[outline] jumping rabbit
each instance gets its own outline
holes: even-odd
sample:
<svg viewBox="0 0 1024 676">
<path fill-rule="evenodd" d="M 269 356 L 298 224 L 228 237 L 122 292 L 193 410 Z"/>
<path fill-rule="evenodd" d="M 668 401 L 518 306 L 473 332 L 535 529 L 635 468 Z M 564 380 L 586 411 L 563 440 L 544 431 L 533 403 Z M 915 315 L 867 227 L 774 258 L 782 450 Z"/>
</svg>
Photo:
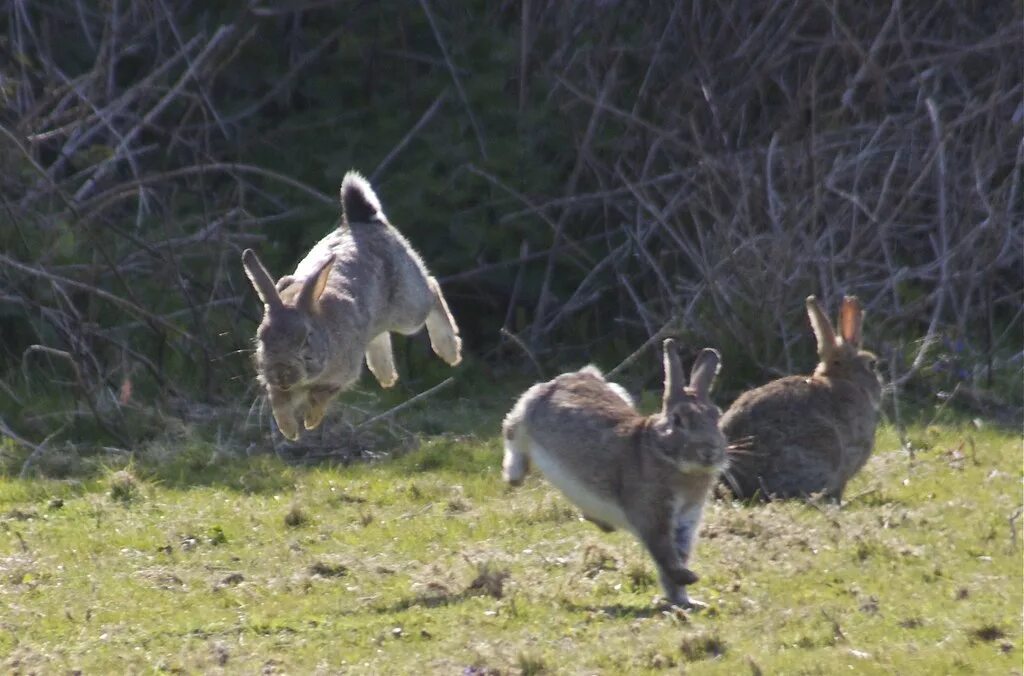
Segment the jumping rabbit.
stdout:
<svg viewBox="0 0 1024 676">
<path fill-rule="evenodd" d="M 266 309 L 257 333 L 255 359 L 259 383 L 266 388 L 277 425 L 284 436 L 293 441 L 299 437 L 299 416 L 308 431 L 320 425 L 328 402 L 359 378 L 364 353 L 367 365 L 382 387 L 390 387 L 399 379 L 394 364 L 390 333 L 413 334 L 426 325 L 433 351 L 452 367 L 461 361 L 461 342 L 457 327 L 438 284 L 407 240 L 389 223 L 371 186 L 359 173 L 350 170 L 341 183 L 342 220 L 337 228 L 318 242 L 300 262 L 294 273 L 274 282 L 251 248 L 241 254 L 245 271 Z"/>
<path fill-rule="evenodd" d="M 875 370 L 876 355 L 861 349 L 863 312 L 857 297 L 845 297 L 839 314 L 840 338 L 836 336 L 822 306 L 814 296 L 806 298 L 806 308 L 816 339 L 820 362 L 812 375 L 784 377 L 744 393 L 734 402 L 721 419 L 721 428 L 735 449 L 730 455 L 729 484 L 739 498 L 759 497 L 763 499 L 798 497 L 819 493 L 833 500 L 841 500 L 846 483 L 865 464 L 873 449 L 882 386 Z"/>
<path fill-rule="evenodd" d="M 504 420 L 503 480 L 515 486 L 522 483 L 531 462 L 582 511 L 584 517 L 606 532 L 621 528 L 633 533 L 645 546 L 658 566 L 660 582 L 668 602 L 685 608 L 700 604 L 689 599 L 685 587 L 699 578 L 686 567 L 692 553 L 706 497 L 726 463 L 726 442 L 717 425 L 721 411 L 710 401 L 708 393 L 721 359 L 715 349 L 702 349 L 692 368 L 689 385 L 685 382 L 674 339 L 663 341 L 664 387 L 662 410 L 647 417 L 640 414 L 623 388 L 607 381 L 593 365 L 533 386 L 524 393 Z"/>
</svg>

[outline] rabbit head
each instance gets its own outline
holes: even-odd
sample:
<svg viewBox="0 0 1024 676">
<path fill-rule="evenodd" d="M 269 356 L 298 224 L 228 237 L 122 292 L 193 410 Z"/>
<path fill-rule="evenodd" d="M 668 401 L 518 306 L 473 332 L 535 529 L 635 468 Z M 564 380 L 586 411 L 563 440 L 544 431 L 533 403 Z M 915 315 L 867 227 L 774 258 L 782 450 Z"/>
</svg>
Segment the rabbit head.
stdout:
<svg viewBox="0 0 1024 676">
<path fill-rule="evenodd" d="M 698 354 L 691 371 L 689 385 L 685 381 L 674 339 L 666 339 L 663 344 L 665 378 L 662 410 L 651 418 L 651 427 L 654 432 L 654 450 L 685 473 L 716 473 L 724 468 L 726 461 L 726 440 L 718 426 L 721 410 L 709 399 L 709 390 L 720 365 L 720 356 L 716 350 L 707 347 Z"/>
<path fill-rule="evenodd" d="M 815 375 L 829 378 L 849 380 L 858 383 L 872 391 L 880 386 L 876 368 L 877 356 L 871 352 L 861 349 L 863 313 L 859 300 L 851 295 L 844 298 L 839 315 L 840 336 L 836 336 L 832 325 L 829 321 L 820 302 L 812 295 L 806 299 L 807 312 L 817 341 L 817 348 L 820 361 L 815 371 Z"/>
<path fill-rule="evenodd" d="M 242 255 L 243 264 L 248 277 L 264 305 L 264 315 L 256 336 L 257 347 L 255 355 L 256 366 L 261 380 L 267 386 L 286 391 L 315 379 L 323 371 L 328 358 L 327 332 L 318 327 L 321 315 L 320 301 L 335 259 L 334 255 L 327 257 L 310 276 L 303 280 L 292 280 L 275 286 L 269 274 L 254 252 L 248 248 Z"/>
</svg>

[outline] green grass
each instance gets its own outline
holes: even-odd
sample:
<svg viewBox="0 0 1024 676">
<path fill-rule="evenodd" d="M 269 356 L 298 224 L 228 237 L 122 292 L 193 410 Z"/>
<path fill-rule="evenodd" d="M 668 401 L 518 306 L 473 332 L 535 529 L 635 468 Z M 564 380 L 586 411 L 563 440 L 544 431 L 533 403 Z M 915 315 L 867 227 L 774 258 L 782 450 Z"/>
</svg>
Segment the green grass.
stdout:
<svg viewBox="0 0 1024 676">
<path fill-rule="evenodd" d="M 685 669 L 702 673 L 1021 673 L 1022 521 L 1009 522 L 1021 505 L 1021 439 L 1016 433 L 954 424 L 909 431 L 917 452 L 911 462 L 891 429 L 880 429 L 875 456 L 849 487 L 844 507 L 795 503 L 747 506 L 719 500 L 710 505 L 693 567 L 703 578 L 690 592 L 710 605 L 704 612 L 685 615 L 663 611 L 652 602 L 658 592 L 653 565 L 635 541 L 621 533 L 607 535 L 577 518 L 577 512 L 536 475 L 520 489 L 507 489 L 500 481 L 496 412 L 483 415 L 479 433 L 426 437 L 418 449 L 388 461 L 339 467 L 296 468 L 268 456 L 210 463 L 213 447 L 195 443 L 156 464 L 142 459 L 81 480 L 0 480 L 0 664 L 5 672 L 256 672 L 464 673 L 641 673 Z M 440 407 L 416 414 L 422 419 L 452 414 Z"/>
</svg>

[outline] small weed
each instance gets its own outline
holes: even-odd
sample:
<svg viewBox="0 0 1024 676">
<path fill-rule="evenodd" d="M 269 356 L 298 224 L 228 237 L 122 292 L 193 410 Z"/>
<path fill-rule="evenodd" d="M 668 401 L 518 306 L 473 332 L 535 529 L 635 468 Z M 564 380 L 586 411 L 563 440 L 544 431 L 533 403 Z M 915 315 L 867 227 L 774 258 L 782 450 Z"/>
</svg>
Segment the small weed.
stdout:
<svg viewBox="0 0 1024 676">
<path fill-rule="evenodd" d="M 854 549 L 854 557 L 859 562 L 864 562 L 871 558 L 883 559 L 894 558 L 894 552 L 885 545 L 879 542 L 858 537 L 856 541 L 856 545 Z"/>
<path fill-rule="evenodd" d="M 516 664 L 522 676 L 533 676 L 548 673 L 548 667 L 543 659 L 538 656 L 526 653 L 519 653 L 516 660 Z"/>
<path fill-rule="evenodd" d="M 489 667 L 473 665 L 475 666 L 468 666 L 463 669 L 461 676 L 502 676 L 501 670 Z"/>
<path fill-rule="evenodd" d="M 446 514 L 457 514 L 465 512 L 469 510 L 469 506 L 465 501 L 457 497 L 449 500 L 446 505 L 445 510 Z"/>
<path fill-rule="evenodd" d="M 574 507 L 565 501 L 555 496 L 549 496 L 538 505 L 534 506 L 520 517 L 526 524 L 531 525 L 543 523 L 561 523 L 577 521 L 578 514 Z"/>
<path fill-rule="evenodd" d="M 969 633 L 973 640 L 988 642 L 992 642 L 1006 637 L 1006 632 L 999 626 L 992 624 L 986 624 L 978 628 L 971 630 Z"/>
<path fill-rule="evenodd" d="M 599 574 L 603 570 L 613 571 L 618 569 L 618 564 L 614 556 L 605 550 L 599 547 L 591 545 L 587 547 L 584 552 L 582 565 L 583 569 L 583 574 L 587 577 L 592 578 Z"/>
<path fill-rule="evenodd" d="M 217 525 L 210 528 L 207 533 L 207 539 L 210 545 L 217 546 L 227 543 L 227 538 L 221 526 Z"/>
<path fill-rule="evenodd" d="M 646 591 L 655 585 L 656 581 L 655 575 L 645 566 L 639 563 L 632 563 L 626 571 L 630 591 L 637 593 Z"/>
<path fill-rule="evenodd" d="M 348 572 L 348 567 L 342 564 L 330 564 L 318 561 L 309 566 L 309 573 L 316 576 L 334 578 L 345 576 Z"/>
<path fill-rule="evenodd" d="M 878 598 L 874 596 L 871 596 L 862 602 L 859 607 L 859 611 L 872 615 L 879 613 L 879 602 Z"/>
<path fill-rule="evenodd" d="M 345 493 L 340 493 L 331 496 L 327 501 L 329 505 L 358 504 L 363 504 L 367 502 L 365 498 L 358 496 L 349 495 Z"/>
<path fill-rule="evenodd" d="M 734 515 L 727 519 L 722 526 L 727 533 L 741 537 L 751 539 L 756 539 L 761 536 L 764 530 L 763 525 L 756 520 L 754 514 L 749 512 Z"/>
<path fill-rule="evenodd" d="M 299 527 L 307 523 L 309 519 L 307 515 L 299 505 L 293 504 L 284 517 L 284 521 L 285 525 L 291 528 Z"/>
<path fill-rule="evenodd" d="M 685 660 L 689 662 L 693 662 L 716 658 L 726 654 L 726 644 L 717 634 L 701 633 L 683 639 L 680 644 L 680 650 Z"/>
<path fill-rule="evenodd" d="M 211 655 L 214 663 L 221 667 L 225 666 L 229 660 L 230 654 L 228 647 L 225 643 L 219 641 L 214 643 L 210 646 L 211 650 Z"/>
<path fill-rule="evenodd" d="M 109 482 L 108 495 L 114 501 L 123 504 L 127 504 L 137 500 L 140 496 L 140 489 L 139 480 L 128 470 L 120 470 L 111 475 Z"/>
<path fill-rule="evenodd" d="M 222 578 L 214 585 L 214 589 L 217 590 L 223 589 L 229 587 L 236 586 L 242 583 L 246 579 L 242 573 L 235 572 L 227 575 Z"/>
<path fill-rule="evenodd" d="M 659 652 L 649 652 L 641 658 L 640 664 L 647 668 L 657 670 L 665 670 L 677 666 L 677 659 Z"/>
<path fill-rule="evenodd" d="M 510 575 L 507 570 L 498 568 L 489 562 L 485 562 L 477 565 L 477 575 L 465 591 L 465 595 L 486 595 L 498 599 L 502 598 L 504 585 Z"/>
</svg>

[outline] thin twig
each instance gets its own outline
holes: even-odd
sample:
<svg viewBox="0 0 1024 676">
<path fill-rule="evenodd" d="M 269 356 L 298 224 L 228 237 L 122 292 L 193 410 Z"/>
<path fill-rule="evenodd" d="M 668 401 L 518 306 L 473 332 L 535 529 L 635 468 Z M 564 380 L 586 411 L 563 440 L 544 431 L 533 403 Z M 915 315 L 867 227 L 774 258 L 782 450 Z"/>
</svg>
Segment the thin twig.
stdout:
<svg viewBox="0 0 1024 676">
<path fill-rule="evenodd" d="M 382 420 L 386 419 L 418 402 L 435 394 L 455 382 L 454 377 L 450 377 L 445 380 L 425 391 L 420 393 L 400 404 L 386 411 L 360 423 L 353 428 L 354 431 L 364 428 Z"/>
<path fill-rule="evenodd" d="M 133 303 L 102 289 L 54 274 L 42 269 L 36 268 L 26 265 L 0 254 L 0 264 L 19 270 L 28 274 L 46 279 L 56 283 L 63 284 L 89 292 L 114 304 L 119 306 L 135 315 L 192 341 L 196 340 L 189 332 L 164 320 L 160 317 L 145 310 Z"/>
<path fill-rule="evenodd" d="M 638 348 L 615 367 L 605 374 L 606 378 L 612 378 L 620 372 L 633 364 L 646 350 L 655 345 L 664 339 L 675 335 L 678 331 L 678 320 L 674 317 L 667 322 Z"/>
<path fill-rule="evenodd" d="M 412 140 L 431 120 L 440 108 L 447 96 L 447 88 L 437 96 L 433 102 L 414 125 L 399 142 L 381 161 L 368 178 L 374 184 L 390 164 Z"/>
<path fill-rule="evenodd" d="M 28 448 L 33 450 L 33 455 L 41 451 L 42 450 L 41 446 L 30 441 L 19 435 L 11 429 L 4 419 L 0 416 L 0 433 L 16 442 Z"/>
<path fill-rule="evenodd" d="M 485 160 L 489 160 L 481 128 L 471 107 L 457 72 L 433 15 L 428 0 L 418 0 L 427 18 L 436 41 L 444 59 L 461 101 L 466 111 L 473 129 L 481 155 Z"/>
<path fill-rule="evenodd" d="M 538 375 L 542 380 L 544 377 L 544 370 L 540 363 L 522 339 L 504 327 L 500 329 L 501 335 L 507 338 L 520 348 L 529 359 L 536 369 Z"/>
</svg>

